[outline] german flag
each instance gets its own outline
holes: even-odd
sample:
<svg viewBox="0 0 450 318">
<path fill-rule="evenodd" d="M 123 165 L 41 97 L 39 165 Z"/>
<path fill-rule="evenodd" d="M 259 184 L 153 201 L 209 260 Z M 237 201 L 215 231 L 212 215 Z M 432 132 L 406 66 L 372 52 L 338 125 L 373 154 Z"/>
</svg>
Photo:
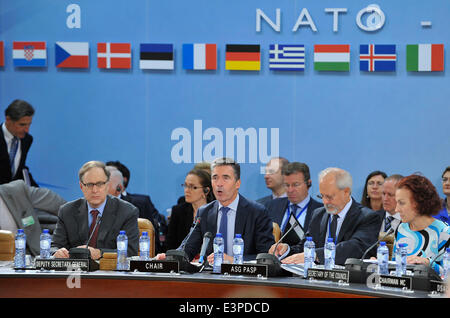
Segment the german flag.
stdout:
<svg viewBox="0 0 450 318">
<path fill-rule="evenodd" d="M 260 71 L 260 45 L 246 45 L 230 44 L 226 44 L 226 64 L 225 66 L 226 70 L 239 70 Z"/>
</svg>

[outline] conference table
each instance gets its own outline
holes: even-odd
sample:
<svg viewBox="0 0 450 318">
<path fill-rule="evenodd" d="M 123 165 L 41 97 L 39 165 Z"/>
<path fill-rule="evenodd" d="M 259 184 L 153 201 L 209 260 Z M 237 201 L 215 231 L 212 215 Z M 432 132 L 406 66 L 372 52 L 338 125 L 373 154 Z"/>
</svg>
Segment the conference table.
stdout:
<svg viewBox="0 0 450 318">
<path fill-rule="evenodd" d="M 440 295 L 434 296 L 427 291 L 415 290 L 405 290 L 382 288 L 370 288 L 362 284 L 351 283 L 347 284 L 323 281 L 308 280 L 298 276 L 282 277 L 253 277 L 217 274 L 206 272 L 189 274 L 171 273 L 160 273 L 107 271 L 101 270 L 89 272 L 77 271 L 70 272 L 39 270 L 32 269 L 21 271 L 16 271 L 10 266 L 0 266 L 0 298 L 70 298 L 74 297 L 79 298 L 187 298 L 191 299 L 200 298 L 328 298 L 422 298 L 442 297 Z"/>
</svg>

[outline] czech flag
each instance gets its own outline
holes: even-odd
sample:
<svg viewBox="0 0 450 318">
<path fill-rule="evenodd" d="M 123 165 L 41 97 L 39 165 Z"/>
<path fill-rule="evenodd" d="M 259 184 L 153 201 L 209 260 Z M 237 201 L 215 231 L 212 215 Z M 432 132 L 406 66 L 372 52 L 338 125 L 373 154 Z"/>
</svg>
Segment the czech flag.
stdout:
<svg viewBox="0 0 450 318">
<path fill-rule="evenodd" d="M 55 61 L 56 67 L 63 68 L 89 68 L 89 42 L 56 42 L 55 47 Z"/>
</svg>

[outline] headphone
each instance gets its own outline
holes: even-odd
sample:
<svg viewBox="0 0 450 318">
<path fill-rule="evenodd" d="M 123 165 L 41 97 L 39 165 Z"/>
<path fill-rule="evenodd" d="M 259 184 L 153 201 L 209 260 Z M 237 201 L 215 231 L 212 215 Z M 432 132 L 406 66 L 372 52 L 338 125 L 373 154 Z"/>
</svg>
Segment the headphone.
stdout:
<svg viewBox="0 0 450 318">
<path fill-rule="evenodd" d="M 203 192 L 206 194 L 208 194 L 210 190 L 209 187 L 205 187 L 207 188 L 203 188 Z"/>
<path fill-rule="evenodd" d="M 117 184 L 116 191 L 120 193 L 122 192 L 122 189 L 119 184 L 118 186 Z"/>
</svg>

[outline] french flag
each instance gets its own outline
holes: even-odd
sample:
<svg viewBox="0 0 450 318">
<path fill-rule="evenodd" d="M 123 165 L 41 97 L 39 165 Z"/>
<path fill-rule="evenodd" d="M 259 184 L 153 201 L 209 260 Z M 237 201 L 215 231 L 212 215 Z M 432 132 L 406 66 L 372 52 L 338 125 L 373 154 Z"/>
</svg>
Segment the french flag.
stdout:
<svg viewBox="0 0 450 318">
<path fill-rule="evenodd" d="M 216 44 L 206 44 L 196 43 L 194 44 L 183 44 L 183 68 L 189 70 L 217 70 L 217 53 Z"/>
<path fill-rule="evenodd" d="M 46 42 L 25 42 L 13 41 L 13 63 L 15 67 L 47 67 L 47 59 Z"/>
<path fill-rule="evenodd" d="M 55 61 L 56 67 L 61 68 L 89 68 L 89 42 L 56 42 L 55 47 Z"/>
</svg>

